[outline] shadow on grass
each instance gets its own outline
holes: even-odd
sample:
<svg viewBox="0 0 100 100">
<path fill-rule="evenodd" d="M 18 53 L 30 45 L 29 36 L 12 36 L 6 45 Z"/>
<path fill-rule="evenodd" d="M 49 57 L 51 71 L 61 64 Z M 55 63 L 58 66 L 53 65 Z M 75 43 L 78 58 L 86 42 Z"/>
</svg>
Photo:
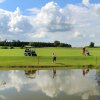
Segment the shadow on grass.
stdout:
<svg viewBox="0 0 100 100">
<path fill-rule="evenodd" d="M 0 70 L 41 70 L 46 69 L 44 70 L 49 69 L 57 69 L 55 70 L 60 69 L 66 69 L 64 68 L 73 69 L 81 69 L 79 68 L 84 69 L 88 69 L 86 68 L 93 69 L 94 68 L 99 69 L 100 67 L 100 65 L 69 65 L 62 63 L 56 63 L 53 65 L 34 65 L 20 66 L 0 66 Z"/>
<path fill-rule="evenodd" d="M 57 64 L 65 66 L 69 66 L 63 63 L 55 63 Z"/>
</svg>

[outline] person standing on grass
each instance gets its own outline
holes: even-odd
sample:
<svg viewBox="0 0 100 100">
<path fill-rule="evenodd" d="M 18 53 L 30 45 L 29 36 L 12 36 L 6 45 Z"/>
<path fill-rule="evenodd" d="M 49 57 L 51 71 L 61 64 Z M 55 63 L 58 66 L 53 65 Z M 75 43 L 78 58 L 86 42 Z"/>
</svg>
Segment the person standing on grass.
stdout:
<svg viewBox="0 0 100 100">
<path fill-rule="evenodd" d="M 83 55 L 85 55 L 85 52 L 86 48 L 84 46 L 83 51 Z"/>
<path fill-rule="evenodd" d="M 55 53 L 53 53 L 52 58 L 53 63 L 57 62 L 56 61 L 56 57 Z"/>
<path fill-rule="evenodd" d="M 86 48 L 85 52 L 85 56 L 90 56 L 90 54 L 88 50 Z"/>
</svg>

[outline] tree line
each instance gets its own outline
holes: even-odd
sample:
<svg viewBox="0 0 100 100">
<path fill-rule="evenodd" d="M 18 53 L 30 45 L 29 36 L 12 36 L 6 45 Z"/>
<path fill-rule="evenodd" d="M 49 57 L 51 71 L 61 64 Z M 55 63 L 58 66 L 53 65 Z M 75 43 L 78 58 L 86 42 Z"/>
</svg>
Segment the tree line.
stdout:
<svg viewBox="0 0 100 100">
<path fill-rule="evenodd" d="M 30 46 L 39 47 L 70 47 L 68 48 L 73 47 L 71 45 L 66 43 L 62 43 L 59 41 L 54 41 L 53 43 L 47 42 L 25 42 L 18 40 L 14 40 L 10 41 L 4 40 L 5 41 L 0 41 L 0 46 L 3 47 L 8 47 L 8 46 L 12 48 L 15 47 L 22 47 L 22 48 L 26 46 Z"/>
</svg>

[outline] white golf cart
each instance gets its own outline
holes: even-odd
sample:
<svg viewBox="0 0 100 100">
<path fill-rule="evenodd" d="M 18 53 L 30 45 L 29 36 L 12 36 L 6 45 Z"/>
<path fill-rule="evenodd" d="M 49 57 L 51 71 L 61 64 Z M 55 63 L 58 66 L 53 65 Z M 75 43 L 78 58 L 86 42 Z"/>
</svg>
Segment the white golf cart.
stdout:
<svg viewBox="0 0 100 100">
<path fill-rule="evenodd" d="M 29 46 L 25 46 L 25 48 L 24 55 L 27 56 L 37 56 L 36 52 L 35 51 L 35 47 Z"/>
</svg>

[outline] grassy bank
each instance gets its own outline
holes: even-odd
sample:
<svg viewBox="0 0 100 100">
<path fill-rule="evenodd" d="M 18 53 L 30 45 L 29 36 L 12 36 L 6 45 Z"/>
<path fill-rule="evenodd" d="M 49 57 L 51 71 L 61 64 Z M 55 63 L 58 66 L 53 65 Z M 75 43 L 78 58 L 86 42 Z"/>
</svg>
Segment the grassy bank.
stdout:
<svg viewBox="0 0 100 100">
<path fill-rule="evenodd" d="M 6 66 L 6 67 L 9 66 L 66 66 L 71 65 L 69 66 L 76 65 L 78 66 L 83 65 L 100 65 L 100 48 L 89 48 L 89 50 L 91 54 L 91 56 L 87 56 L 87 57 L 82 55 L 82 48 L 36 48 L 36 51 L 38 55 L 38 57 L 28 57 L 24 56 L 24 49 L 0 49 L 0 65 L 1 67 Z M 56 63 L 52 63 L 52 53 L 55 52 L 57 57 L 57 61 Z"/>
</svg>

